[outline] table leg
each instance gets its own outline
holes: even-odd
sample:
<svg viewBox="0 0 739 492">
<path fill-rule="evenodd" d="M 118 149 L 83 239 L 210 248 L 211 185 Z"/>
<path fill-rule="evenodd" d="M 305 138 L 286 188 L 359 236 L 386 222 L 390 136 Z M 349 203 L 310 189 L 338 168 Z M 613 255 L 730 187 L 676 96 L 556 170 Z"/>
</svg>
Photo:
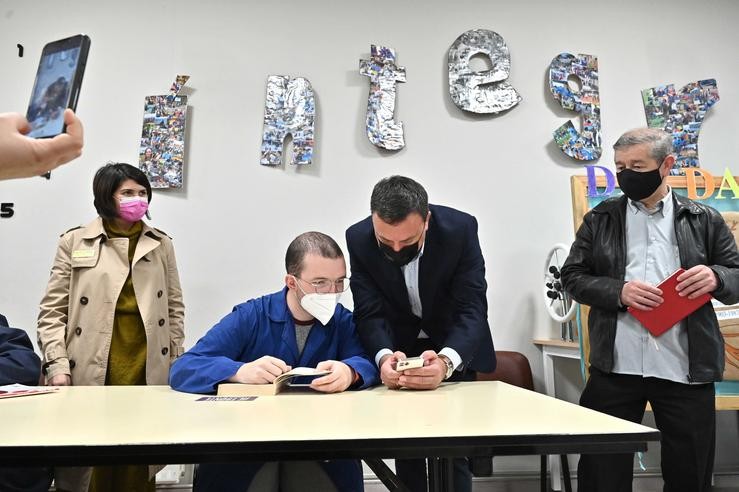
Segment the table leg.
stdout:
<svg viewBox="0 0 739 492">
<path fill-rule="evenodd" d="M 439 492 L 442 490 L 441 469 L 440 462 L 439 458 L 435 457 L 430 457 L 427 459 L 428 477 L 429 492 Z"/>
<path fill-rule="evenodd" d="M 364 461 L 377 477 L 390 492 L 409 492 L 409 490 L 406 486 L 381 459 L 365 459 Z"/>
<path fill-rule="evenodd" d="M 545 346 L 542 351 L 545 382 L 545 390 L 547 395 L 556 399 L 556 393 L 554 373 L 554 358 Z M 551 486 L 552 490 L 559 491 L 562 489 L 561 484 L 560 473 L 561 471 L 558 456 L 554 455 L 550 455 L 548 458 Z"/>
<path fill-rule="evenodd" d="M 446 457 L 440 459 L 441 463 L 442 487 L 444 491 L 449 492 L 454 492 L 454 459 Z"/>
</svg>

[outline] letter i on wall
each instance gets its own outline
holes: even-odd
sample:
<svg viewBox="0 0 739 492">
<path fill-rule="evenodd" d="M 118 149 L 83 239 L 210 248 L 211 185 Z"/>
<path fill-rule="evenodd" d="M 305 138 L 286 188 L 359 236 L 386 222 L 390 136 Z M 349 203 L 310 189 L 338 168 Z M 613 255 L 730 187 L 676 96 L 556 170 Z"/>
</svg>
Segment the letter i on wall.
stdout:
<svg viewBox="0 0 739 492">
<path fill-rule="evenodd" d="M 685 175 L 685 168 L 700 167 L 697 144 L 702 123 L 708 110 L 720 99 L 715 79 L 707 79 L 689 83 L 676 92 L 673 84 L 653 87 L 642 91 L 642 97 L 648 126 L 652 128 L 660 128 L 673 135 L 673 150 L 676 155 L 676 162 L 671 171 L 672 175 Z"/>
<path fill-rule="evenodd" d="M 567 155 L 574 159 L 584 161 L 593 161 L 598 159 L 602 154 L 601 139 L 601 128 L 597 57 L 585 54 L 574 55 L 569 53 L 561 53 L 551 61 L 549 69 L 549 88 L 554 97 L 564 109 L 572 110 L 580 114 L 582 121 L 582 131 L 578 131 L 570 119 L 553 132 L 554 139 L 559 148 Z M 573 90 L 569 84 L 570 78 L 576 78 L 580 86 L 579 90 Z"/>
<path fill-rule="evenodd" d="M 147 175 L 152 188 L 164 189 L 169 188 L 181 188 L 183 184 L 183 174 L 185 143 L 185 134 L 187 107 L 187 96 L 180 94 L 181 89 L 189 79 L 189 75 L 177 75 L 175 82 L 171 86 L 169 94 L 163 95 L 147 96 L 145 100 L 143 126 L 139 154 L 139 168 Z"/>
<path fill-rule="evenodd" d="M 396 53 L 392 48 L 381 46 L 371 45 L 371 55 L 369 60 L 360 60 L 360 74 L 370 78 L 370 85 L 366 117 L 366 129 L 368 138 L 373 145 L 390 150 L 398 150 L 404 148 L 403 122 L 395 122 L 394 116 L 396 93 L 396 82 L 406 82 L 406 67 L 396 66 Z"/>
<path fill-rule="evenodd" d="M 267 80 L 263 132 L 260 164 L 270 166 L 279 166 L 282 162 L 283 147 L 285 139 L 289 133 L 292 138 L 293 149 L 291 163 L 295 165 L 311 165 L 314 149 L 315 98 L 311 84 L 307 79 L 300 77 L 293 78 L 288 76 L 270 75 Z"/>
</svg>

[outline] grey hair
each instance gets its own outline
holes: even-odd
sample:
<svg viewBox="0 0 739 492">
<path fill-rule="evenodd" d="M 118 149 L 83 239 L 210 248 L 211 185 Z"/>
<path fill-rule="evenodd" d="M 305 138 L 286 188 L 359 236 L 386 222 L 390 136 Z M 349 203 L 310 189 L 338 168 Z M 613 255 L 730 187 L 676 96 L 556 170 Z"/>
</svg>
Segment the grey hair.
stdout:
<svg viewBox="0 0 739 492">
<path fill-rule="evenodd" d="M 671 135 L 663 130 L 655 128 L 639 128 L 630 130 L 625 133 L 614 143 L 613 148 L 616 151 L 622 148 L 643 144 L 650 144 L 650 156 L 661 164 L 667 156 L 673 153 L 673 140 Z"/>
<path fill-rule="evenodd" d="M 325 258 L 333 259 L 344 257 L 341 249 L 334 239 L 327 235 L 316 231 L 312 231 L 301 234 L 292 241 L 288 247 L 285 258 L 285 266 L 288 274 L 296 276 L 302 272 L 304 259 L 307 254 L 315 254 Z"/>
</svg>

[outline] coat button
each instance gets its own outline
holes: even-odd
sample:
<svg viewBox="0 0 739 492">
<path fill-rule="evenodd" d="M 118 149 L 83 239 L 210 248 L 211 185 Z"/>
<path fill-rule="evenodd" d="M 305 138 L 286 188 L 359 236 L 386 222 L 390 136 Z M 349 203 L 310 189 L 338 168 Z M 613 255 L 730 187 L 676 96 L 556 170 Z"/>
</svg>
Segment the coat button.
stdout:
<svg viewBox="0 0 739 492">
<path fill-rule="evenodd" d="M 163 347 L 161 351 L 162 355 L 165 355 L 165 357 L 168 353 L 168 349 L 167 347 Z"/>
<path fill-rule="evenodd" d="M 77 327 L 75 330 L 75 334 L 78 336 L 81 335 L 82 330 L 81 327 Z"/>
<path fill-rule="evenodd" d="M 160 289 L 157 293 L 157 297 L 160 298 L 162 297 L 163 293 L 162 289 L 161 291 Z"/>
<path fill-rule="evenodd" d="M 69 367 L 70 369 L 74 369 L 76 365 L 76 362 L 73 360 L 69 360 Z"/>
<path fill-rule="evenodd" d="M 88 298 L 84 296 L 80 298 L 80 303 L 83 305 L 87 305 L 88 303 Z"/>
<path fill-rule="evenodd" d="M 160 325 L 158 326 L 163 326 L 165 324 L 165 320 L 164 319 L 160 319 L 158 323 Z"/>
</svg>

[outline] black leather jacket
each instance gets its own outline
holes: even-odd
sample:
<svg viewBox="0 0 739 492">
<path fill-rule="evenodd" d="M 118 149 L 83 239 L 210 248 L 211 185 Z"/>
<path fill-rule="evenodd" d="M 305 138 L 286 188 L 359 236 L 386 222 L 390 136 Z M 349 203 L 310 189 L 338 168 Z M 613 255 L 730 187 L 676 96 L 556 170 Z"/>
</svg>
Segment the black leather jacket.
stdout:
<svg viewBox="0 0 739 492">
<path fill-rule="evenodd" d="M 611 372 L 618 314 L 626 264 L 625 227 L 626 196 L 606 200 L 586 214 L 562 270 L 562 279 L 565 290 L 579 302 L 591 306 L 588 322 L 590 339 L 590 365 L 606 372 Z M 722 217 L 715 209 L 673 193 L 675 230 L 681 266 L 686 269 L 702 264 L 707 265 L 715 272 L 719 286 L 711 295 L 725 304 L 739 303 L 739 256 L 735 240 Z M 690 382 L 706 382 L 721 381 L 724 369 L 724 341 L 711 303 L 707 303 L 689 316 L 687 322 Z"/>
</svg>

